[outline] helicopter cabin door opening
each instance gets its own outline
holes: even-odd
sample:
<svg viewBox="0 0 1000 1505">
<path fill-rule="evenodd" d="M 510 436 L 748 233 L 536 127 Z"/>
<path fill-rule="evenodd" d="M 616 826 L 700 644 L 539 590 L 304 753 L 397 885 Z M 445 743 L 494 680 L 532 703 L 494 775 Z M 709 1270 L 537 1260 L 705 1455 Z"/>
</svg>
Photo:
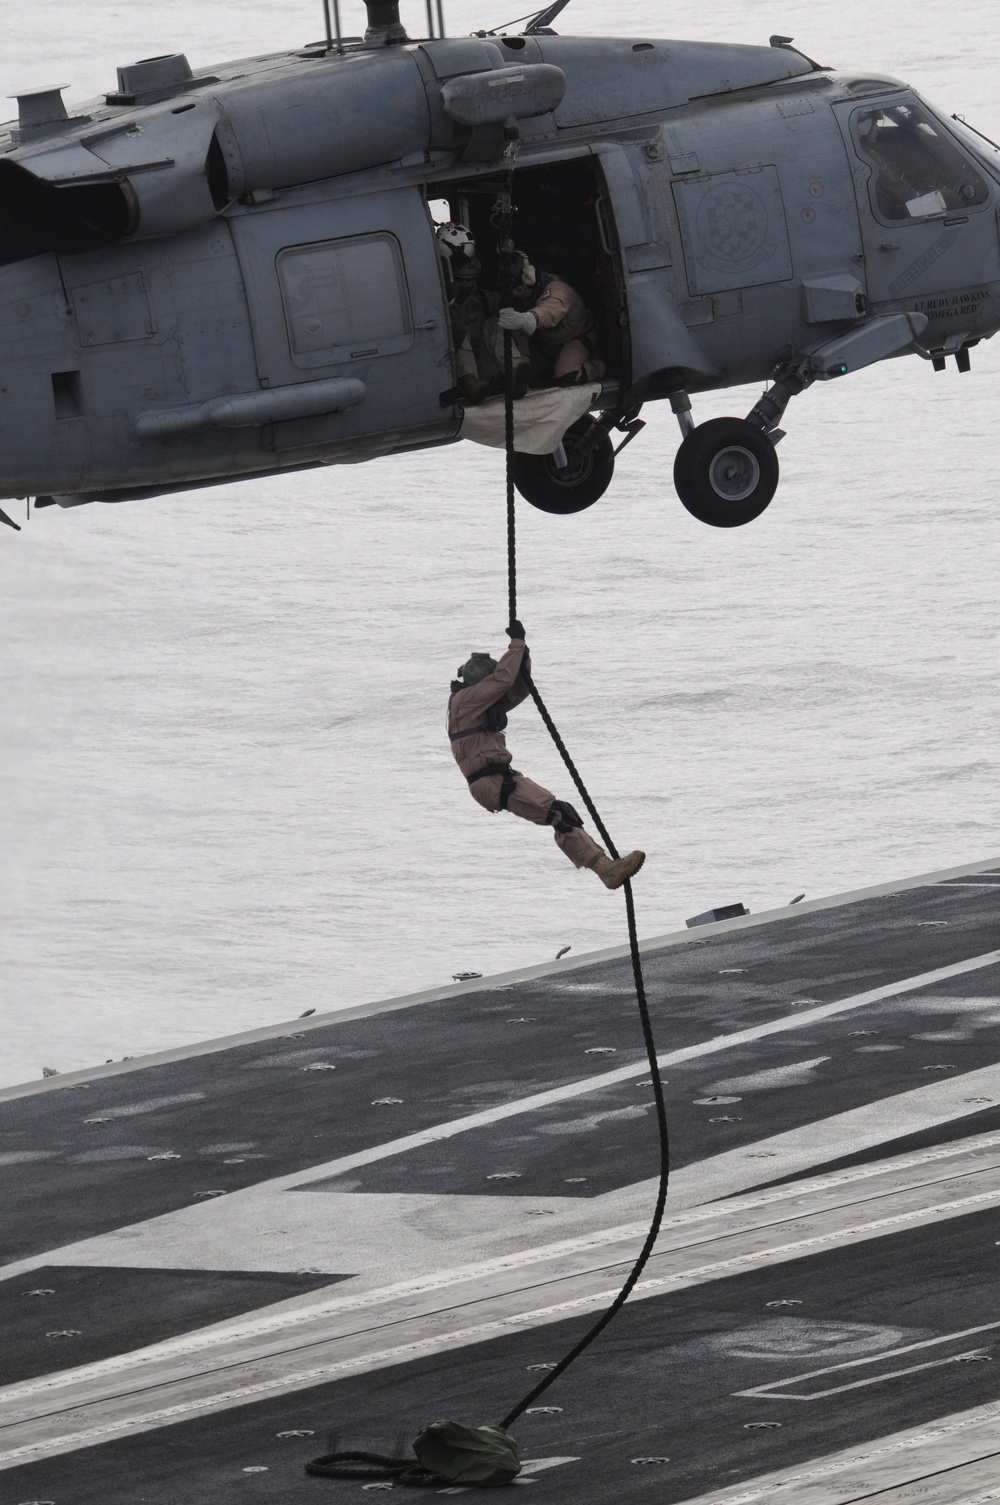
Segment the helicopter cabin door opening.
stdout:
<svg viewBox="0 0 1000 1505">
<path fill-rule="evenodd" d="M 366 456 L 431 443 L 453 436 L 454 417 L 438 400 L 453 380 L 449 324 L 436 244 L 423 193 L 415 188 L 296 203 L 269 202 L 231 221 L 245 282 L 260 386 L 265 389 L 348 377 L 364 384 L 364 400 L 346 410 L 273 423 L 262 430 L 262 446 L 298 462 L 350 460 L 360 447 Z"/>
<path fill-rule="evenodd" d="M 514 171 L 514 243 L 536 267 L 569 283 L 580 294 L 596 321 L 595 348 L 607 369 L 605 380 L 627 384 L 630 363 L 623 293 L 616 252 L 614 222 L 602 177 L 593 158 L 586 157 Z M 502 285 L 498 261 L 500 233 L 494 212 L 498 195 L 506 185 L 506 176 L 491 176 L 433 188 L 431 199 L 447 198 L 453 220 L 471 230 L 482 267 L 482 287 L 499 291 Z"/>
<path fill-rule="evenodd" d="M 916 96 L 897 93 L 886 100 L 836 106 L 854 166 L 863 237 L 868 296 L 873 313 L 888 308 L 926 313 L 931 325 L 921 340 L 931 351 L 959 352 L 995 326 L 998 244 L 996 214 L 1000 195 L 996 184 L 950 127 Z"/>
</svg>

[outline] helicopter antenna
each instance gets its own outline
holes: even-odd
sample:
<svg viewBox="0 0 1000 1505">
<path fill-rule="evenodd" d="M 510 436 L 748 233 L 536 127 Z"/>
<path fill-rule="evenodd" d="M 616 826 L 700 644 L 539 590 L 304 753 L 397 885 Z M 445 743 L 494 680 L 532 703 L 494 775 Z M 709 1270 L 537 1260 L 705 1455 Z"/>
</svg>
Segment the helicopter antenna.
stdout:
<svg viewBox="0 0 1000 1505">
<path fill-rule="evenodd" d="M 969 130 L 973 132 L 996 150 L 1000 152 L 1000 145 L 984 133 L 973 126 L 967 121 L 966 117 L 960 114 L 953 114 L 951 118 L 957 122 L 961 123 Z"/>
<path fill-rule="evenodd" d="M 524 34 L 528 35 L 548 29 L 568 5 L 571 0 L 554 0 L 554 3 L 550 5 L 534 18 Z"/>
<path fill-rule="evenodd" d="M 444 11 L 444 0 L 425 0 L 428 26 L 429 39 L 444 38 L 446 34 Z"/>
<path fill-rule="evenodd" d="M 525 36 L 547 29 L 570 2 L 570 0 L 554 0 L 554 2 L 541 12 L 528 13 L 496 26 L 487 31 L 477 32 L 477 36 L 491 36 L 523 21 L 527 21 L 531 23 L 525 31 Z"/>
<path fill-rule="evenodd" d="M 340 0 L 323 0 L 323 4 L 326 33 L 327 50 L 332 51 L 336 46 L 336 51 L 342 54 L 344 50 L 342 36 L 340 9 Z"/>
</svg>

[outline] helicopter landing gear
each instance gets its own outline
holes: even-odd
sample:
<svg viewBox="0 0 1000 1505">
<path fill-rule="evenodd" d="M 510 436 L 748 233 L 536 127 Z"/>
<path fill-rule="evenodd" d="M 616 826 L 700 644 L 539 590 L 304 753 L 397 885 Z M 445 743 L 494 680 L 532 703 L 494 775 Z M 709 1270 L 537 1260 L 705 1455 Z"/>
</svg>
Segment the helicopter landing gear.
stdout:
<svg viewBox="0 0 1000 1505">
<path fill-rule="evenodd" d="M 694 427 L 688 408 L 687 417 L 690 424 L 675 460 L 674 483 L 682 504 L 696 518 L 712 527 L 729 528 L 742 526 L 759 517 L 772 500 L 778 485 L 780 469 L 772 440 L 758 427 L 742 419 L 719 418 Z"/>
<path fill-rule="evenodd" d="M 774 498 L 781 470 L 774 449 L 786 435 L 777 425 L 792 397 L 804 391 L 812 379 L 802 373 L 788 373 L 761 398 L 746 420 L 726 417 L 695 426 L 688 393 L 679 390 L 670 395 L 671 406 L 684 438 L 675 460 L 674 485 L 685 508 L 701 521 L 713 527 L 731 528 L 745 525 L 760 516 Z"/>
<path fill-rule="evenodd" d="M 615 470 L 615 450 L 606 426 L 585 415 L 568 431 L 558 449 L 551 455 L 537 456 L 516 452 L 513 467 L 515 485 L 523 498 L 538 509 L 551 514 L 568 515 L 583 511 L 598 501 L 608 489 Z"/>
</svg>

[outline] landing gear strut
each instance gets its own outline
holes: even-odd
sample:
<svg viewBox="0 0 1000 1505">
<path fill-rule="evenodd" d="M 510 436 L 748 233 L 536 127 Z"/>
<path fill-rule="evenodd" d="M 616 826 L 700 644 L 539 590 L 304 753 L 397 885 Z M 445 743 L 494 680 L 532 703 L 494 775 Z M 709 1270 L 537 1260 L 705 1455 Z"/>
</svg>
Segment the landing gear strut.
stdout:
<svg viewBox="0 0 1000 1505">
<path fill-rule="evenodd" d="M 928 315 L 916 312 L 884 314 L 799 355 L 775 373 L 776 379 L 744 420 L 721 418 L 695 428 L 688 393 L 676 389 L 669 399 L 684 436 L 675 464 L 675 484 L 683 505 L 697 518 L 715 527 L 738 527 L 761 515 L 774 496 L 780 469 L 773 451 L 784 435 L 778 425 L 790 401 L 807 390 L 814 382 L 834 380 L 888 358 L 916 350 L 938 361 L 945 351 L 929 351 L 918 343 L 928 328 Z M 961 371 L 970 364 L 967 349 L 955 347 Z M 858 317 L 864 317 L 868 306 L 858 302 Z"/>
<path fill-rule="evenodd" d="M 774 448 L 785 434 L 776 426 L 792 396 L 798 395 L 808 383 L 796 376 L 786 376 L 764 395 L 746 419 L 720 418 L 695 426 L 689 396 L 684 392 L 675 392 L 669 399 L 684 437 L 674 464 L 674 484 L 684 508 L 701 521 L 713 527 L 730 528 L 743 526 L 760 516 L 774 498 L 781 471 Z"/>
</svg>

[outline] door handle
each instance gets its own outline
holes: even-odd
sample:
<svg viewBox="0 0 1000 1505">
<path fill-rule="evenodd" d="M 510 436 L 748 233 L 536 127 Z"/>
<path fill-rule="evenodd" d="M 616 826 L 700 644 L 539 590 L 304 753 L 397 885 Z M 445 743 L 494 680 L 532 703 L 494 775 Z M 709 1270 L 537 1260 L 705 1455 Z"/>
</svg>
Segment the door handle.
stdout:
<svg viewBox="0 0 1000 1505">
<path fill-rule="evenodd" d="M 437 328 L 437 321 L 434 319 L 430 319 L 415 326 L 415 330 L 418 332 L 431 331 Z"/>
</svg>

